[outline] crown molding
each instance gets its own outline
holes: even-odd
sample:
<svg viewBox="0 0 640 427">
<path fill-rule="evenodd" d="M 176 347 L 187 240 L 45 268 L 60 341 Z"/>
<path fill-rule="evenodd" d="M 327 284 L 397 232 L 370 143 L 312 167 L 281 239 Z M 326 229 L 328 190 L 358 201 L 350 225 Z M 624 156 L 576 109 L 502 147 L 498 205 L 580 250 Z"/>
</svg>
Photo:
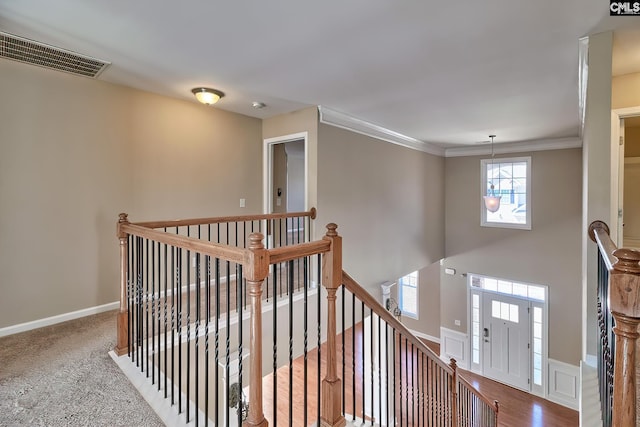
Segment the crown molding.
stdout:
<svg viewBox="0 0 640 427">
<path fill-rule="evenodd" d="M 434 155 L 441 156 L 445 156 L 445 149 L 391 130 L 375 124 L 335 111 L 323 106 L 318 106 L 320 123 L 326 124 L 358 133 L 367 136 L 391 143 Z"/>
<path fill-rule="evenodd" d="M 518 153 L 529 152 L 578 148 L 582 148 L 582 140 L 577 137 L 566 138 L 533 140 L 511 143 L 504 143 L 494 144 L 494 154 L 500 154 Z M 457 157 L 483 155 L 491 155 L 491 144 L 484 144 L 480 146 L 469 146 L 449 148 L 445 149 L 445 157 Z"/>
</svg>

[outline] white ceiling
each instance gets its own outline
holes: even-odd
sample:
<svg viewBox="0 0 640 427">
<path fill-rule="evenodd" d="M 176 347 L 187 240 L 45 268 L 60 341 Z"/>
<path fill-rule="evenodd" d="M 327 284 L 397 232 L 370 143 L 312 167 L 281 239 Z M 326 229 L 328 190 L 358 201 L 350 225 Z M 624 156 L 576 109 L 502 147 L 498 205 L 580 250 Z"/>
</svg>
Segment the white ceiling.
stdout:
<svg viewBox="0 0 640 427">
<path fill-rule="evenodd" d="M 215 107 L 256 117 L 265 118 L 313 105 L 321 105 L 423 141 L 449 148 L 488 140 L 488 134 L 496 134 L 496 143 L 572 137 L 578 136 L 578 39 L 583 36 L 610 29 L 640 27 L 640 17 L 610 17 L 606 0 L 539 0 L 531 1 L 477 0 L 446 1 L 330 0 L 312 2 L 295 0 L 241 1 L 192 0 L 188 1 L 148 0 L 0 0 L 0 30 L 112 62 L 99 79 L 173 97 L 194 100 L 190 90 L 198 85 L 218 88 L 227 94 Z M 617 52 L 636 51 L 640 33 L 635 30 L 616 38 Z M 631 61 L 614 61 L 614 72 L 621 74 L 640 69 L 640 52 Z M 260 111 L 251 107 L 252 100 L 264 102 L 268 106 Z"/>
</svg>

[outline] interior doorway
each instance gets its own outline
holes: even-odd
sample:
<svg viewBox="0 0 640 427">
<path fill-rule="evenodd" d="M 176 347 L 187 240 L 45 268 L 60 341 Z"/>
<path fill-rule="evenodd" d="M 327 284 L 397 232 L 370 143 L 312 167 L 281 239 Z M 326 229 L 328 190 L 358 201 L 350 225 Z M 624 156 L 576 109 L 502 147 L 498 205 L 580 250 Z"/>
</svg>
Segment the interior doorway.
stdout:
<svg viewBox="0 0 640 427">
<path fill-rule="evenodd" d="M 617 247 L 640 248 L 640 106 L 616 110 L 612 112 L 612 194 L 616 200 L 612 200 L 612 205 L 615 210 L 612 214 L 613 223 L 612 228 L 615 233 Z"/>
<path fill-rule="evenodd" d="M 309 209 L 308 202 L 308 149 L 307 144 L 308 136 L 307 131 L 264 140 L 263 163 L 264 174 L 263 179 L 264 184 L 263 189 L 264 213 L 287 213 L 307 211 Z M 277 230 L 267 227 L 267 242 L 280 243 L 274 241 L 275 236 L 287 236 L 295 231 L 296 224 L 286 221 L 282 226 L 283 230 Z M 278 222 L 274 226 L 280 227 L 282 223 Z"/>
</svg>

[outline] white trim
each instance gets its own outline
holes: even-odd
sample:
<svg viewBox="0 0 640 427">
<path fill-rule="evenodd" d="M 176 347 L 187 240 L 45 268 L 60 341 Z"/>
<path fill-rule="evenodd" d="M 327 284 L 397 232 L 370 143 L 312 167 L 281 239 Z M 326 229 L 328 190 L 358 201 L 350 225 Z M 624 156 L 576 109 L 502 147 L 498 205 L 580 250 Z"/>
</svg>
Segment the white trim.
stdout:
<svg viewBox="0 0 640 427">
<path fill-rule="evenodd" d="M 75 311 L 54 316 L 5 327 L 0 329 L 0 337 L 6 336 L 31 330 L 53 325 L 67 321 L 116 309 L 119 307 L 119 302 L 118 301 L 96 306 Z"/>
<path fill-rule="evenodd" d="M 304 181 L 305 195 L 304 200 L 305 210 L 309 209 L 308 197 L 309 193 L 309 176 L 309 164 L 308 131 L 263 139 L 263 212 L 266 214 L 271 213 L 272 208 L 271 203 L 271 195 L 270 190 L 272 187 L 272 181 L 271 166 L 273 153 L 272 146 L 279 143 L 283 143 L 300 140 L 304 140 L 304 156 L 305 172 Z"/>
<path fill-rule="evenodd" d="M 340 128 L 391 143 L 442 157 L 445 153 L 445 149 L 435 145 L 400 133 L 372 123 L 368 122 L 328 108 L 324 106 L 318 106 L 319 116 L 320 123 L 326 124 Z"/>
<path fill-rule="evenodd" d="M 619 143 L 620 135 L 621 120 L 628 117 L 640 116 L 640 106 L 629 107 L 611 110 L 611 139 L 610 143 L 611 151 L 610 163 L 611 167 L 610 208 L 610 221 L 609 226 L 611 230 L 611 235 L 615 243 L 619 245 L 619 238 L 623 236 L 620 230 L 618 212 L 620 205 L 619 183 L 623 156 L 623 152 L 621 152 Z"/>
<path fill-rule="evenodd" d="M 553 402 L 575 410 L 579 410 L 579 403 L 581 386 L 580 381 L 580 367 L 552 359 L 548 359 L 548 388 L 547 399 Z"/>
<path fill-rule="evenodd" d="M 440 344 L 440 338 L 429 335 L 418 331 L 417 330 L 409 329 L 410 332 L 414 335 L 419 338 L 422 338 L 435 343 Z"/>
<path fill-rule="evenodd" d="M 464 369 L 469 369 L 468 346 L 468 338 L 467 334 L 443 327 L 441 327 L 440 330 L 441 343 L 440 350 L 440 358 L 447 363 L 450 362 L 449 358 L 454 358 L 456 361 L 458 366 Z"/>
<path fill-rule="evenodd" d="M 494 146 L 494 154 L 507 154 L 528 152 L 554 150 L 578 148 L 582 148 L 582 139 L 575 137 L 566 138 L 533 140 L 509 143 L 501 143 Z M 484 145 L 468 146 L 447 148 L 445 151 L 445 157 L 457 157 L 486 155 L 491 154 L 491 150 L 490 145 Z"/>
<path fill-rule="evenodd" d="M 329 125 L 344 129 L 380 140 L 442 157 L 452 157 L 484 155 L 491 151 L 487 146 L 467 146 L 444 148 L 436 144 L 414 138 L 358 118 L 318 105 L 320 123 Z M 582 147 L 582 139 L 578 137 L 561 138 L 534 140 L 499 144 L 495 151 L 498 154 L 567 149 Z"/>
</svg>

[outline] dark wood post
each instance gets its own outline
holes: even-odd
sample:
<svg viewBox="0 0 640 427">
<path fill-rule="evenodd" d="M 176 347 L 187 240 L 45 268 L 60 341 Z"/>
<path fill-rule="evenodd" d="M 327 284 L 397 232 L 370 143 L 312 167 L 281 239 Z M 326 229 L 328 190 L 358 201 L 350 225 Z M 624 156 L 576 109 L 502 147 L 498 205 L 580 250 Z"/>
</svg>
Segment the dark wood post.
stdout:
<svg viewBox="0 0 640 427">
<path fill-rule="evenodd" d="M 327 232 L 323 239 L 331 242 L 330 250 L 323 255 L 322 266 L 322 283 L 327 291 L 327 372 L 322 384 L 321 421 L 322 427 L 341 427 L 346 425 L 346 421 L 342 414 L 341 405 L 341 396 L 342 390 L 341 381 L 337 375 L 337 357 L 336 336 L 337 332 L 336 321 L 336 291 L 342 283 L 342 238 L 336 233 L 337 225 L 331 222 L 327 227 Z"/>
<path fill-rule="evenodd" d="M 614 370 L 614 379 L 613 414 L 612 425 L 621 427 L 635 426 L 636 418 L 636 342 L 639 336 L 638 329 L 640 322 L 640 252 L 624 248 L 616 250 L 613 254 L 618 260 L 614 265 L 610 275 L 609 298 L 611 312 L 615 322 L 614 332 L 616 343 Z"/>
<path fill-rule="evenodd" d="M 268 427 L 268 422 L 264 415 L 262 397 L 262 311 L 261 305 L 262 285 L 268 274 L 269 266 L 269 255 L 262 242 L 264 236 L 260 233 L 254 233 L 249 236 L 250 243 L 245 266 L 248 292 L 250 299 L 250 340 L 249 344 L 250 374 L 249 407 L 248 417 L 242 426 L 249 427 Z"/>
<path fill-rule="evenodd" d="M 128 234 L 122 231 L 123 226 L 129 224 L 127 213 L 120 213 L 117 228 L 117 233 L 120 244 L 120 301 L 119 312 L 117 316 L 117 340 L 114 352 L 119 356 L 123 355 L 128 352 L 128 316 L 127 293 L 128 271 Z"/>
<path fill-rule="evenodd" d="M 451 357 L 449 365 L 453 371 L 451 381 L 451 427 L 458 427 L 458 392 L 457 363 L 455 359 Z"/>
</svg>

